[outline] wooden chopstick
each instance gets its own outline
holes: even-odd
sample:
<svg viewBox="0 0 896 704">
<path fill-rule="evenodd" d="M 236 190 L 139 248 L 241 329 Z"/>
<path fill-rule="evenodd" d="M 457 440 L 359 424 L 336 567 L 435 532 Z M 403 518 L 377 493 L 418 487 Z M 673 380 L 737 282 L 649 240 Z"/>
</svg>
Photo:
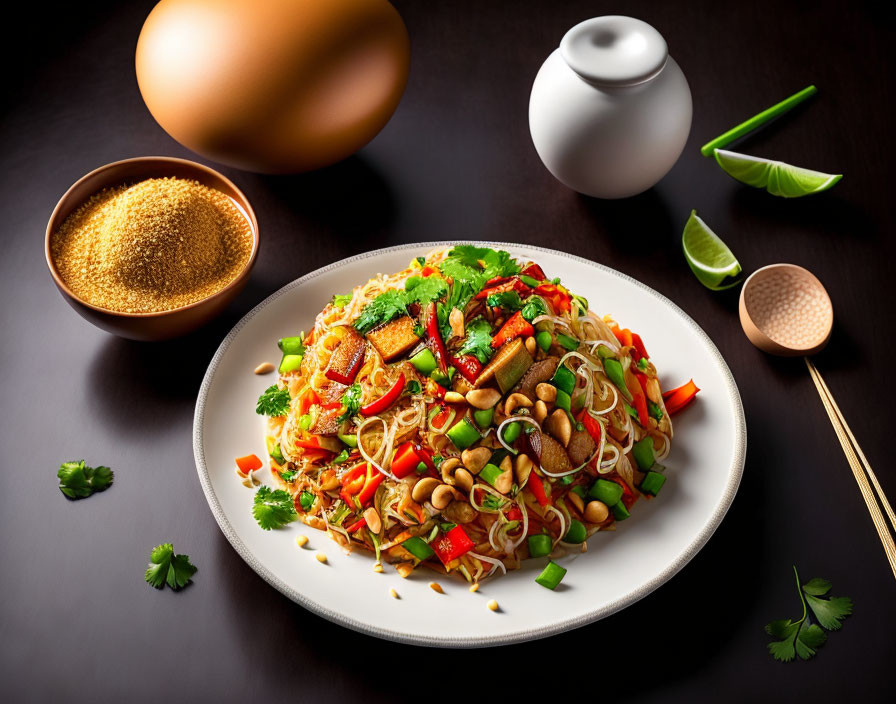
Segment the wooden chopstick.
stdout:
<svg viewBox="0 0 896 704">
<path fill-rule="evenodd" d="M 886 508 L 891 521 L 896 529 L 892 509 L 876 478 L 859 446 L 816 367 L 808 358 L 804 358 L 814 383 L 843 450 L 846 456 L 879 536 L 895 578 L 896 576 L 896 545 L 889 531 L 883 515 L 876 502 L 875 497 L 865 473 L 867 471 L 873 482 L 883 504 Z M 860 462 L 857 452 L 861 454 L 863 462 Z"/>
</svg>

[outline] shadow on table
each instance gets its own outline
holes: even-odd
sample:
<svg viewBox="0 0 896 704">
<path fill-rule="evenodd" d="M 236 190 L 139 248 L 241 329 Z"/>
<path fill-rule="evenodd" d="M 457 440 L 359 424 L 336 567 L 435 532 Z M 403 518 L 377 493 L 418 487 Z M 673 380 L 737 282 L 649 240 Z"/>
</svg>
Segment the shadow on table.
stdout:
<svg viewBox="0 0 896 704">
<path fill-rule="evenodd" d="M 578 206 L 586 213 L 596 232 L 602 236 L 605 243 L 618 254 L 625 257 L 636 257 L 638 261 L 661 261 L 671 254 L 680 252 L 680 242 L 669 234 L 676 231 L 668 205 L 655 187 L 643 193 L 629 198 L 607 200 L 578 195 Z"/>
<path fill-rule="evenodd" d="M 461 692 L 488 680 L 507 701 L 529 701 L 537 695 L 550 695 L 550 701 L 581 698 L 582 677 L 555 676 L 557 665 L 578 673 L 600 667 L 602 695 L 610 700 L 632 699 L 694 676 L 697 671 L 710 669 L 714 660 L 723 656 L 727 638 L 752 616 L 744 609 L 732 608 L 732 603 L 746 603 L 763 579 L 759 552 L 764 528 L 751 518 L 764 506 L 763 483 L 743 481 L 739 497 L 715 536 L 680 574 L 641 601 L 602 621 L 544 640 L 477 651 L 426 649 L 373 638 L 331 623 L 293 603 L 268 586 L 239 557 L 221 534 L 216 542 L 222 572 L 230 577 L 222 583 L 232 605 L 228 614 L 238 636 L 253 653 L 253 665 L 264 682 L 279 682 L 284 692 L 301 691 L 304 674 L 312 670 L 349 692 L 363 688 L 370 700 L 396 702 L 420 698 L 408 684 L 409 671 L 451 673 L 436 681 L 453 681 Z M 452 687 L 441 687 L 426 694 L 428 699 L 448 701 Z M 269 623 L 276 624 L 278 638 L 259 638 L 259 628 Z M 496 617 L 483 611 L 483 619 Z M 291 669 L 289 662 L 302 664 Z"/>
</svg>

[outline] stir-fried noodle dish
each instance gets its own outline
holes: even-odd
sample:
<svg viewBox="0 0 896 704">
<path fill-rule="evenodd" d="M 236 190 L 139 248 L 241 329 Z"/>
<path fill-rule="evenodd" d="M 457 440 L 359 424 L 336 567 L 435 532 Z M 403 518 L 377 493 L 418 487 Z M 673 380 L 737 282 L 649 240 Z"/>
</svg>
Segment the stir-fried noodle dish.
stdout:
<svg viewBox="0 0 896 704">
<path fill-rule="evenodd" d="M 536 262 L 518 262 L 506 252 L 466 244 L 414 259 L 403 272 L 378 276 L 333 299 L 317 316 L 311 332 L 280 340 L 284 353 L 276 390 L 289 393 L 288 411 L 267 420 L 267 444 L 272 470 L 292 496 L 300 519 L 348 548 L 362 547 L 406 576 L 420 564 L 473 582 L 520 567 L 521 560 L 583 550 L 586 539 L 597 531 L 613 530 L 641 496 L 654 497 L 665 480 L 660 463 L 669 452 L 672 428 L 654 366 L 639 336 L 590 310 L 587 301 L 547 275 Z"/>
</svg>

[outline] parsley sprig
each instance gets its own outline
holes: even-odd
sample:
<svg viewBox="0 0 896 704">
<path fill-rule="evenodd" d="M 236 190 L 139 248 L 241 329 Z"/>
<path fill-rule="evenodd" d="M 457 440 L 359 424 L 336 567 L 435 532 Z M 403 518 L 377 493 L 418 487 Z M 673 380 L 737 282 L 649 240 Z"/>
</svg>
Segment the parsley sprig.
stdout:
<svg viewBox="0 0 896 704">
<path fill-rule="evenodd" d="M 175 554 L 171 543 L 166 543 L 153 548 L 145 575 L 146 582 L 158 589 L 163 589 L 165 584 L 175 591 L 180 590 L 190 582 L 197 569 L 189 560 L 189 556 Z"/>
<path fill-rule="evenodd" d="M 288 389 L 279 389 L 276 385 L 272 385 L 258 398 L 256 409 L 256 413 L 273 417 L 282 416 L 288 412 L 291 398 Z"/>
<path fill-rule="evenodd" d="M 458 351 L 458 356 L 468 354 L 472 354 L 483 364 L 487 363 L 494 351 L 491 345 L 492 338 L 491 333 L 491 326 L 485 319 L 480 317 L 475 319 L 468 324 L 466 328 L 466 337 L 462 345 Z"/>
<path fill-rule="evenodd" d="M 802 605 L 802 617 L 796 621 L 789 619 L 774 620 L 765 626 L 766 632 L 776 640 L 768 644 L 769 653 L 777 660 L 784 662 L 792 661 L 797 655 L 804 660 L 808 660 L 816 654 L 818 648 L 826 642 L 828 636 L 822 628 L 833 631 L 841 629 L 841 621 L 854 610 L 851 598 L 845 597 L 821 598 L 832 589 L 832 582 L 821 578 L 814 578 L 805 584 L 801 584 L 797 568 L 793 566 L 797 589 Z M 810 609 L 817 623 L 810 623 L 809 616 Z"/>
<path fill-rule="evenodd" d="M 252 514 L 262 529 L 269 530 L 281 527 L 295 520 L 297 516 L 292 496 L 283 489 L 273 490 L 266 486 L 261 486 L 257 491 L 253 501 Z"/>
<path fill-rule="evenodd" d="M 89 497 L 94 493 L 103 491 L 113 484 L 114 473 L 109 467 L 101 466 L 95 468 L 87 466 L 84 460 L 72 461 L 62 463 L 57 473 L 60 491 L 71 500 Z"/>
</svg>

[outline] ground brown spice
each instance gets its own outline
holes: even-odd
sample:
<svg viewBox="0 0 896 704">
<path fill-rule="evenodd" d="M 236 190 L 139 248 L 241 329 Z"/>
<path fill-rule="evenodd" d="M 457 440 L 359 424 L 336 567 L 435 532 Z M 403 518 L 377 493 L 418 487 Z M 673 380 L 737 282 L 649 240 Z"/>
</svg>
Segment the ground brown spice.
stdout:
<svg viewBox="0 0 896 704">
<path fill-rule="evenodd" d="M 51 237 L 51 256 L 62 279 L 75 295 L 90 304 L 118 312 L 141 313 L 166 311 L 196 302 L 222 289 L 234 279 L 247 263 L 252 249 L 252 236 L 248 222 L 230 198 L 218 191 L 191 180 L 176 178 L 157 178 L 98 192 L 71 214 Z"/>
</svg>

